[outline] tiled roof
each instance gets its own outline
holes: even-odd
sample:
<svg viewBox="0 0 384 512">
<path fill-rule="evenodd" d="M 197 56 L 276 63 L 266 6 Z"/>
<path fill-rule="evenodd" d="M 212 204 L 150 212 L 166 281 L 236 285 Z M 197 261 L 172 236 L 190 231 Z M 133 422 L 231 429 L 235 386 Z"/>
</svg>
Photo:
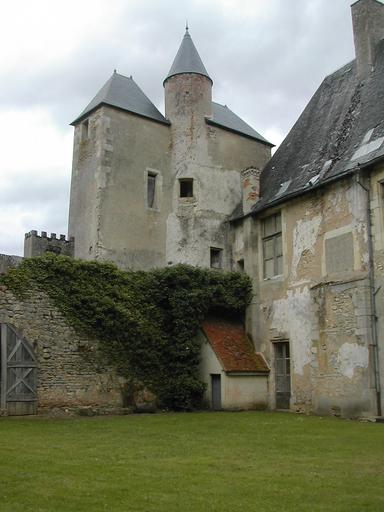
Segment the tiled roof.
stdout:
<svg viewBox="0 0 384 512">
<path fill-rule="evenodd" d="M 223 367 L 226 372 L 237 372 L 268 373 L 269 369 L 264 359 L 261 354 L 255 352 L 252 344 L 245 332 L 243 325 L 241 324 L 219 319 L 209 319 L 202 324 L 203 331 Z"/>
<path fill-rule="evenodd" d="M 200 57 L 189 33 L 187 28 L 181 44 L 171 67 L 165 81 L 172 76 L 185 73 L 190 73 L 199 74 L 205 76 L 211 80 Z"/>
<path fill-rule="evenodd" d="M 87 115 L 101 105 L 108 105 L 146 117 L 162 123 L 170 124 L 134 81 L 131 77 L 127 77 L 114 72 L 113 74 L 83 111 L 71 124 L 75 124 L 81 120 Z"/>
<path fill-rule="evenodd" d="M 261 135 L 226 106 L 213 102 L 212 103 L 212 109 L 213 117 L 206 119 L 207 123 L 221 127 L 257 140 L 269 146 L 273 147 L 273 144 L 269 142 Z"/>
<path fill-rule="evenodd" d="M 260 192 L 261 198 L 255 205 L 253 211 L 257 212 L 353 172 L 384 157 L 384 40 L 377 47 L 375 70 L 363 81 L 358 80 L 356 70 L 356 61 L 349 63 L 325 79 L 286 138 L 263 170 L 260 183 Z"/>
</svg>

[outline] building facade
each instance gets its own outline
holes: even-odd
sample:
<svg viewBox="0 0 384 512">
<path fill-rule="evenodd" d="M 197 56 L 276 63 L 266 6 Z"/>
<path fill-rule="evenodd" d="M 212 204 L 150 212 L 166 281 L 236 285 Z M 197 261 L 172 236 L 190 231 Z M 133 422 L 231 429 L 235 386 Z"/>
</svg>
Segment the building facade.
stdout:
<svg viewBox="0 0 384 512">
<path fill-rule="evenodd" d="M 145 269 L 179 263 L 230 269 L 232 265 L 228 221 L 241 201 L 241 170 L 250 166 L 260 169 L 269 161 L 272 145 L 228 108 L 212 101 L 212 81 L 203 64 L 187 29 L 176 57 L 164 82 L 165 104 L 165 118 L 156 108 L 132 79 L 115 72 L 83 112 L 73 123 L 75 130 L 69 222 L 69 236 L 75 239 L 74 256 L 86 259 L 112 260 L 124 268 Z"/>
<path fill-rule="evenodd" d="M 381 415 L 384 361 L 383 288 L 383 242 L 384 98 L 382 85 L 384 77 L 384 5 L 376 0 L 360 0 L 351 6 L 357 58 L 325 79 L 285 140 L 262 171 L 258 188 L 259 194 L 249 212 L 233 221 L 234 258 L 243 259 L 246 272 L 253 278 L 254 298 L 248 313 L 247 328 L 252 335 L 256 350 L 263 353 L 270 366 L 269 406 L 273 408 L 346 416 Z"/>
<path fill-rule="evenodd" d="M 357 58 L 326 78 L 272 159 L 270 143 L 225 106 L 212 102 L 212 81 L 187 31 L 164 83 L 165 111 L 164 117 L 131 78 L 115 72 L 73 124 L 75 130 L 68 238 L 30 232 L 26 238 L 26 256 L 34 256 L 48 250 L 81 258 L 113 261 L 122 268 L 145 269 L 181 263 L 220 269 L 245 271 L 252 278 L 254 295 L 246 316 L 246 328 L 262 367 L 248 367 L 244 360 L 245 344 L 234 335 L 225 347 L 217 337 L 218 327 L 210 338 L 203 329 L 202 375 L 208 386 L 207 398 L 213 407 L 218 393 L 227 407 L 246 406 L 263 404 L 270 408 L 349 417 L 382 415 L 384 371 L 384 90 L 384 4 L 377 0 L 359 0 L 351 6 Z M 228 347 L 238 360 L 225 361 Z M 248 363 L 257 356 L 248 353 Z"/>
</svg>

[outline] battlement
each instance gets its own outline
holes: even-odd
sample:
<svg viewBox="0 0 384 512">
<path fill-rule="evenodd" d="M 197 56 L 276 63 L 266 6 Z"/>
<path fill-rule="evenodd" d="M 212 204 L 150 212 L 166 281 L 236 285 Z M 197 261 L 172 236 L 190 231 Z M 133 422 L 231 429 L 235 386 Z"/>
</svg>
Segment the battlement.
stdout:
<svg viewBox="0 0 384 512">
<path fill-rule="evenodd" d="M 60 254 L 73 257 L 74 253 L 74 237 L 67 238 L 65 235 L 61 234 L 58 237 L 56 233 L 51 233 L 49 237 L 46 231 L 41 231 L 40 236 L 36 230 L 32 230 L 25 234 L 24 247 L 24 257 L 31 257 L 40 256 L 47 252 L 51 252 L 56 254 Z"/>
</svg>

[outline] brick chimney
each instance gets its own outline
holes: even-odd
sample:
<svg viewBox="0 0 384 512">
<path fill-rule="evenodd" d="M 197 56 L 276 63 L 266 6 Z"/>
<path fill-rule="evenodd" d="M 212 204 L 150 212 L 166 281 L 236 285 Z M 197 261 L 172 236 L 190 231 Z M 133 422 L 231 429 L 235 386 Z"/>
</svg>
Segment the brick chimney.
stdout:
<svg viewBox="0 0 384 512">
<path fill-rule="evenodd" d="M 351 7 L 357 68 L 358 76 L 360 80 L 367 78 L 373 69 L 375 64 L 375 59 L 376 47 L 379 41 L 384 38 L 384 4 L 378 0 L 357 0 Z"/>
<path fill-rule="evenodd" d="M 246 214 L 250 212 L 254 204 L 259 200 L 260 196 L 260 180 L 261 170 L 252 167 L 246 169 L 241 172 L 242 185 L 243 189 L 243 213 Z"/>
</svg>

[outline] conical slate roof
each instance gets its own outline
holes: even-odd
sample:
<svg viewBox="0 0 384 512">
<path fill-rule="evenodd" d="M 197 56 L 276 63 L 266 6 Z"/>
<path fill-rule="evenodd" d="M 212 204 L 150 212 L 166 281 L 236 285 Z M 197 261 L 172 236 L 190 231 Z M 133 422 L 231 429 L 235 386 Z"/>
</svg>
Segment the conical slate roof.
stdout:
<svg viewBox="0 0 384 512">
<path fill-rule="evenodd" d="M 207 77 L 212 81 L 198 53 L 187 28 L 181 44 L 168 74 L 164 81 L 173 76 L 178 74 L 191 73 L 199 74 Z"/>
<path fill-rule="evenodd" d="M 95 109 L 104 104 L 119 108 L 163 123 L 170 124 L 134 81 L 131 77 L 127 77 L 119 74 L 115 71 L 110 78 L 83 111 L 71 124 L 74 125 Z"/>
</svg>

